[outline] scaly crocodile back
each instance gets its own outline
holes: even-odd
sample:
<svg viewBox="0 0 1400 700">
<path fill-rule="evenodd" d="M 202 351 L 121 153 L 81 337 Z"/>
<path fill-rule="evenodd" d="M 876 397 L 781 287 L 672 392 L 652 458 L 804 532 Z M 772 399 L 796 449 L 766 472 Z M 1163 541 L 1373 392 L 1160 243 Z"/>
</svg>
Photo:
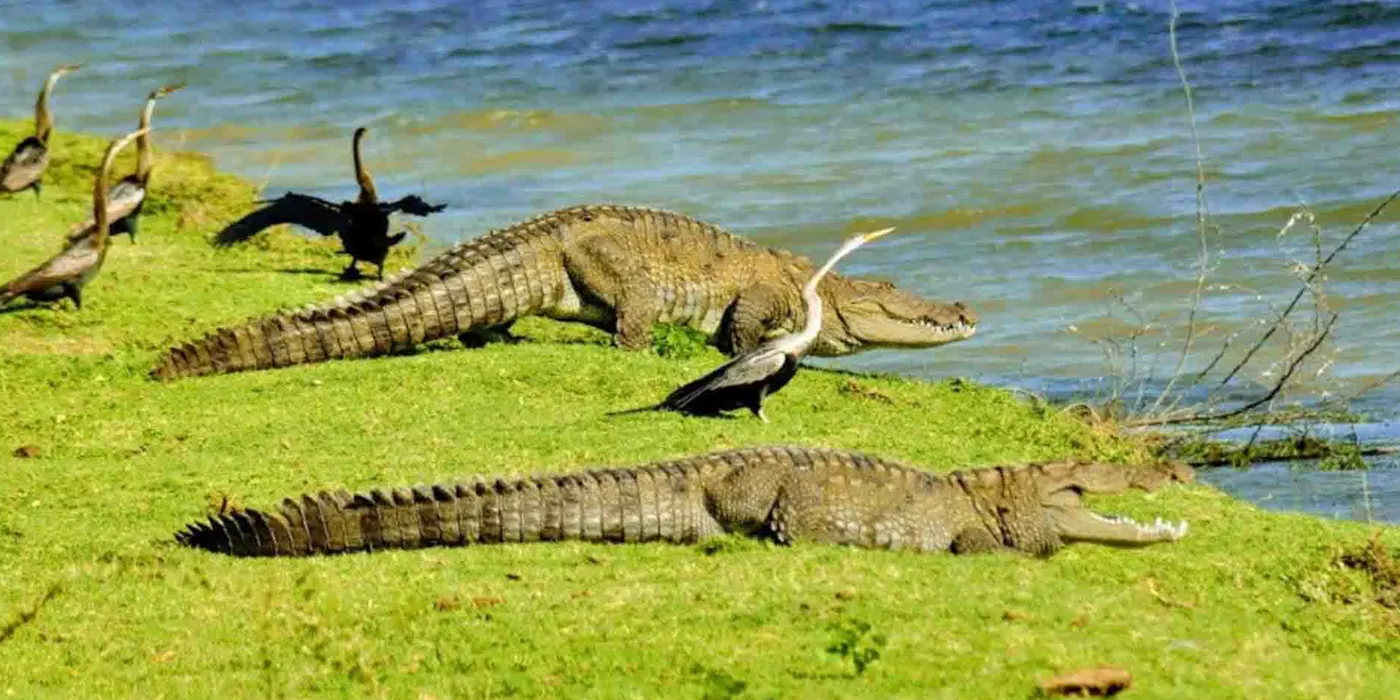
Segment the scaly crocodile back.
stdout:
<svg viewBox="0 0 1400 700">
<path fill-rule="evenodd" d="M 187 546 L 240 556 L 287 556 L 477 544 L 570 540 L 621 542 L 693 542 L 721 531 L 717 522 L 707 513 L 702 483 L 731 467 L 717 454 L 619 469 L 603 469 L 577 473 L 507 478 L 476 478 L 470 481 L 409 488 L 379 489 L 354 495 L 344 491 L 322 492 L 284 500 L 278 511 L 245 510 L 214 516 L 207 523 L 194 523 L 175 537 Z"/>
<path fill-rule="evenodd" d="M 722 241 L 733 247 L 757 247 L 714 226 L 678 214 L 643 208 L 606 205 L 585 205 L 554 211 L 457 244 L 417 267 L 369 288 L 336 299 L 330 303 L 249 321 L 240 325 L 220 329 L 200 339 L 168 350 L 150 374 L 159 380 L 314 363 L 332 359 L 384 355 L 403 351 L 424 342 L 500 325 L 552 307 L 563 297 L 568 279 L 564 268 L 562 231 L 571 224 L 599 219 L 634 224 L 645 218 L 664 228 L 701 234 L 699 239 L 686 244 L 718 246 Z"/>
</svg>

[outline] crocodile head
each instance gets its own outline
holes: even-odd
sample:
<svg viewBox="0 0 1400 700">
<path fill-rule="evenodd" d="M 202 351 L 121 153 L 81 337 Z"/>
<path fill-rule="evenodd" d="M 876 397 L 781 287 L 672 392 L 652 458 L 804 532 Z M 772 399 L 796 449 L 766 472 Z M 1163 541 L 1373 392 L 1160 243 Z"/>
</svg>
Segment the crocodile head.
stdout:
<svg viewBox="0 0 1400 700">
<path fill-rule="evenodd" d="M 1087 542 L 1111 546 L 1134 547 L 1178 540 L 1187 534 L 1187 522 L 1170 523 L 1158 518 L 1154 523 L 1140 523 L 1128 517 L 1097 513 L 1085 507 L 1081 500 L 1084 494 L 1121 492 L 1131 488 L 1152 491 L 1167 483 L 1190 483 L 1195 475 L 1190 467 L 1180 463 L 1165 463 L 1143 466 L 1128 466 L 1083 462 L 1065 462 L 1042 466 L 1038 479 L 1041 510 L 1062 543 Z"/>
<path fill-rule="evenodd" d="M 813 355 L 844 355 L 875 348 L 929 348 L 966 339 L 974 334 L 978 321 L 976 314 L 962 303 L 941 304 L 900 289 L 888 282 L 832 276 L 823 282 L 820 290 L 824 299 L 824 316 L 822 330 L 811 349 Z"/>
</svg>

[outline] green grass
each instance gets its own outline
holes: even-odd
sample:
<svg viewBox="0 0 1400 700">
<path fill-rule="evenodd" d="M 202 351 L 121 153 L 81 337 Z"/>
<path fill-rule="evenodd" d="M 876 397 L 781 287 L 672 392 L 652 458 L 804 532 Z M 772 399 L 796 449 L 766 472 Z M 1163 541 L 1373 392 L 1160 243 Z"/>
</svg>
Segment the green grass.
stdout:
<svg viewBox="0 0 1400 700">
<path fill-rule="evenodd" d="M 521 324 L 525 341 L 468 351 L 446 341 L 409 357 L 345 362 L 158 384 L 143 378 L 164 346 L 250 315 L 318 300 L 350 288 L 330 278 L 342 265 L 333 245 L 280 232 L 244 249 L 219 252 L 205 244 L 210 231 L 248 207 L 252 190 L 193 156 L 165 156 L 139 245 L 119 240 L 79 313 L 67 305 L 0 314 L 0 697 L 824 697 L 1024 697 L 1055 672 L 1111 663 L 1134 673 L 1133 697 L 1396 697 L 1400 692 L 1400 621 L 1380 604 L 1366 575 L 1334 564 L 1339 550 L 1365 542 L 1369 527 L 1267 513 L 1202 486 L 1098 499 L 1102 507 L 1138 516 L 1188 518 L 1192 534 L 1183 542 L 1132 551 L 1078 545 L 1044 561 L 1017 556 L 925 556 L 818 546 L 779 547 L 733 538 L 698 546 L 517 545 L 288 560 L 239 560 L 175 547 L 172 532 L 226 500 L 257 507 L 309 489 L 421 483 L 479 472 L 504 474 L 640 461 L 738 445 L 789 443 L 862 449 L 943 469 L 1071 455 L 1140 459 L 1143 447 L 991 388 L 954 380 L 937 383 L 806 370 L 769 404 L 770 426 L 751 419 L 701 420 L 654 413 L 605 420 L 604 412 L 649 403 L 720 360 L 712 350 L 663 357 L 614 350 L 599 333 L 542 322 Z M 48 197 L 37 205 L 28 194 L 0 202 L 1 276 L 21 272 L 54 250 L 68 223 L 84 216 L 98 141 L 60 134 Z M 0 122 L 0 144 L 25 127 Z"/>
</svg>

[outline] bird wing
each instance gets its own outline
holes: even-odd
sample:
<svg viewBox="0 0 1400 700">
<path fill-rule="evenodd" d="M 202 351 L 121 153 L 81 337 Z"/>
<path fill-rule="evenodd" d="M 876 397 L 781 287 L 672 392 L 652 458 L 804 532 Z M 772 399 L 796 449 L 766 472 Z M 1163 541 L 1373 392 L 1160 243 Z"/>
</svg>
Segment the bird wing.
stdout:
<svg viewBox="0 0 1400 700">
<path fill-rule="evenodd" d="M 288 193 L 233 223 L 217 234 L 215 246 L 224 247 L 246 240 L 264 229 L 277 224 L 291 223 L 313 230 L 325 236 L 338 234 L 349 226 L 349 220 L 340 206 L 319 198 L 295 193 Z"/>
<path fill-rule="evenodd" d="M 20 142 L 0 166 L 0 191 L 18 191 L 32 184 L 42 172 L 47 163 L 47 149 L 43 142 L 32 136 Z"/>
<path fill-rule="evenodd" d="M 135 177 L 128 177 L 109 190 L 107 213 L 109 222 L 115 222 L 132 214 L 140 205 L 144 199 L 146 193 L 145 189 Z M 75 241 L 88 235 L 96 225 L 95 219 L 91 217 L 70 227 L 67 238 L 69 242 Z"/>
<path fill-rule="evenodd" d="M 670 408 L 683 408 L 704 394 L 728 387 L 757 383 L 779 372 L 786 362 L 786 354 L 780 350 L 761 346 L 724 364 L 707 374 L 675 390 L 662 402 L 663 406 Z"/>
<path fill-rule="evenodd" d="M 417 216 L 425 216 L 445 210 L 446 205 L 431 205 L 416 195 L 410 195 L 393 202 L 382 202 L 378 205 L 383 213 L 401 212 Z"/>
<path fill-rule="evenodd" d="M 91 245 L 78 244 L 70 246 L 60 253 L 44 263 L 5 285 L 4 292 L 15 296 L 48 288 L 61 283 L 75 279 L 97 262 L 100 257 L 100 251 Z"/>
</svg>

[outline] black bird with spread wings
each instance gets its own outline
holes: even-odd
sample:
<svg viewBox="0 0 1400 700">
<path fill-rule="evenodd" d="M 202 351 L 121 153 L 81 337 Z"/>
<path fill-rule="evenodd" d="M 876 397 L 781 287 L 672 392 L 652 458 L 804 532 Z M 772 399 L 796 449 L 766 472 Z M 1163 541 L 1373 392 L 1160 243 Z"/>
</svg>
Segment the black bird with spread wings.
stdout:
<svg viewBox="0 0 1400 700">
<path fill-rule="evenodd" d="M 299 193 L 288 193 L 277 199 L 264 202 L 265 206 L 234 222 L 218 234 L 214 242 L 217 247 L 226 247 L 245 240 L 273 225 L 291 223 L 313 230 L 325 236 L 338 235 L 344 248 L 343 252 L 351 256 L 351 262 L 341 275 L 342 279 L 355 279 L 361 276 L 356 264 L 362 260 L 377 265 L 379 278 L 383 279 L 383 264 L 389 249 L 403 240 L 407 232 L 388 235 L 390 213 L 400 212 L 417 216 L 425 216 L 444 210 L 446 205 L 430 205 L 415 194 L 390 202 L 379 202 L 374 183 L 361 158 L 361 141 L 369 129 L 362 127 L 355 131 L 353 139 L 353 159 L 360 191 L 357 200 L 338 203 Z"/>
<path fill-rule="evenodd" d="M 49 163 L 50 157 L 48 143 L 54 127 L 54 121 L 48 107 L 50 95 L 59 78 L 78 69 L 80 65 L 66 65 L 59 67 L 49 74 L 36 102 L 35 109 L 35 135 L 26 138 L 16 145 L 9 156 L 0 165 L 0 194 L 20 192 L 25 189 L 33 189 L 37 199 L 42 193 L 42 176 Z"/>
</svg>

